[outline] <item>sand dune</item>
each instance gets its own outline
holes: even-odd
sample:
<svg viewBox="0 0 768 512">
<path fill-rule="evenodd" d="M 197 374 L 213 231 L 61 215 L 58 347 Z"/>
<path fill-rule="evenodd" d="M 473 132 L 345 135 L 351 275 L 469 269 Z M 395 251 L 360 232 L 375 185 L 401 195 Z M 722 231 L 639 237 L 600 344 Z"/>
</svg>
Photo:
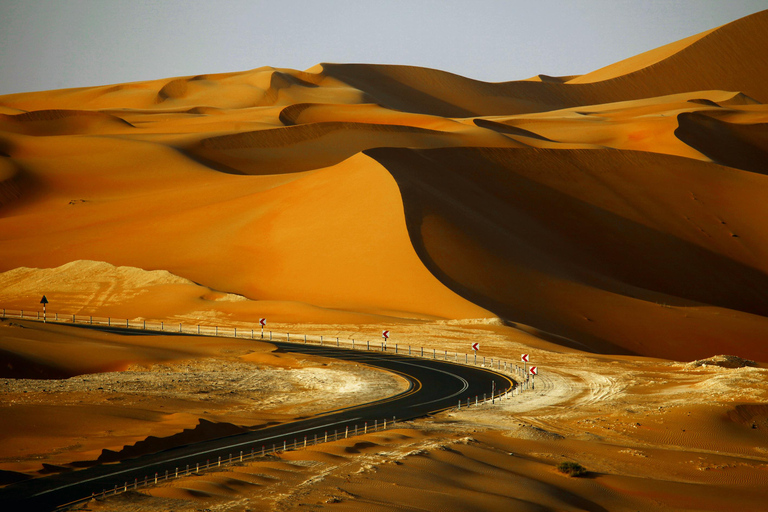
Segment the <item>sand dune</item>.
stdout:
<svg viewBox="0 0 768 512">
<path fill-rule="evenodd" d="M 640 354 L 659 356 L 672 353 L 679 358 L 701 357 L 718 344 L 765 359 L 761 338 L 765 335 L 768 298 L 764 293 L 764 262 L 744 257 L 753 251 L 744 247 L 751 237 L 733 237 L 740 229 L 721 220 L 741 217 L 750 204 L 756 209 L 745 218 L 765 216 L 757 184 L 754 196 L 748 200 L 750 186 L 739 192 L 728 190 L 738 179 L 729 178 L 726 168 L 646 153 L 513 149 L 458 149 L 432 150 L 379 149 L 367 152 L 391 171 L 402 189 L 411 236 L 423 261 L 447 285 L 501 315 L 573 339 L 590 339 L 596 348 L 605 342 Z M 677 330 L 690 323 L 685 317 L 687 310 L 713 314 L 712 324 L 699 316 L 703 330 L 696 334 L 691 329 L 686 340 L 643 348 L 643 340 L 651 335 L 647 326 L 654 325 L 662 331 Z M 741 326 L 737 344 L 731 346 L 734 324 L 720 331 L 722 309 L 730 310 Z M 720 195 L 741 197 L 743 202 L 729 208 Z M 679 307 L 672 316 L 663 311 L 662 304 Z M 550 321 L 544 312 L 552 307 L 559 312 Z M 755 241 L 761 246 L 766 234 L 755 233 Z M 462 208 L 457 208 L 454 197 L 463 197 Z M 658 194 L 659 181 L 664 182 L 665 194 Z M 704 214 L 700 204 L 713 205 Z M 633 307 L 632 317 L 620 312 Z M 766 247 L 754 248 L 755 253 L 764 253 Z M 578 298 L 584 292 L 590 299 Z"/>
<path fill-rule="evenodd" d="M 768 45 L 768 12 L 764 11 L 654 51 L 613 66 L 573 79 L 569 84 L 592 83 L 604 91 L 610 89 L 623 90 L 632 95 L 629 99 L 681 92 L 716 89 L 738 91 L 762 103 L 768 102 L 768 90 L 762 73 L 767 69 L 768 57 L 760 49 Z M 739 66 L 731 66 L 729 61 L 735 58 L 739 60 Z M 662 55 L 660 60 L 653 62 Z"/>
<path fill-rule="evenodd" d="M 711 355 L 715 348 L 763 360 L 766 354 L 757 340 L 764 334 L 766 233 L 757 220 L 765 216 L 762 198 L 767 110 L 757 102 L 761 53 L 749 49 L 762 45 L 767 14 L 760 13 L 586 76 L 490 84 L 435 70 L 397 66 L 322 64 L 305 72 L 263 67 L 251 71 L 3 97 L 3 151 L 1 271 L 20 267 L 53 268 L 81 259 L 151 270 L 162 269 L 206 287 L 251 299 L 224 307 L 229 318 L 253 318 L 262 307 L 288 321 L 314 322 L 332 317 L 370 321 L 384 317 L 422 319 L 498 316 L 590 348 L 687 359 Z M 191 284 L 165 307 L 150 301 L 160 314 L 187 318 L 211 310 Z M 69 313 L 88 310 L 118 316 L 149 316 L 127 301 L 89 306 L 72 300 L 62 305 Z M 22 306 L 35 298 L 30 294 L 9 299 Z M 648 336 L 665 339 L 649 345 Z"/>
<path fill-rule="evenodd" d="M 366 92 L 380 104 L 394 109 L 452 117 L 536 112 L 576 106 L 638 99 L 691 91 L 710 90 L 739 91 L 760 102 L 768 102 L 765 72 L 768 67 L 768 58 L 763 51 L 754 50 L 768 46 L 768 11 L 759 13 L 589 74 L 573 78 L 564 83 L 559 80 L 522 81 L 493 84 L 474 81 L 448 73 L 402 66 L 349 65 L 322 64 L 322 72 Z M 740 65 L 735 70 L 730 64 L 736 55 Z"/>
<path fill-rule="evenodd" d="M 766 111 L 762 60 L 768 13 L 763 12 L 587 75 L 490 84 L 435 70 L 398 66 L 322 64 L 304 72 L 266 67 L 244 72 L 176 78 L 130 84 L 6 96 L 0 99 L 3 154 L 2 271 L 22 267 L 50 268 L 85 259 L 145 269 L 163 269 L 211 288 L 281 305 L 289 318 L 311 321 L 303 304 L 330 312 L 412 318 L 444 318 L 497 315 L 602 350 L 622 349 L 643 354 L 687 358 L 705 356 L 714 344 L 736 348 L 730 329 L 762 335 L 761 319 L 768 310 L 763 292 L 765 233 L 755 221 L 766 214 L 761 202 L 762 178 L 741 172 L 764 173 Z M 722 331 L 704 322 L 685 340 L 643 348 L 636 325 L 656 324 L 660 333 L 683 320 L 660 320 L 657 304 L 683 306 L 716 322 L 722 309 L 733 315 Z M 582 292 L 601 305 L 576 313 L 566 304 Z M 480 257 L 494 272 L 482 273 L 475 262 Z M 745 356 L 763 358 L 750 341 Z M 637 307 L 630 319 L 618 312 Z M 143 244 L 146 233 L 153 233 L 153 244 Z"/>
<path fill-rule="evenodd" d="M 239 171 L 244 174 L 282 174 L 332 166 L 364 150 L 376 147 L 398 147 L 409 146 L 430 147 L 488 145 L 498 145 L 502 147 L 519 147 L 523 145 L 512 139 L 500 137 L 477 136 L 471 128 L 464 127 L 464 133 L 438 131 L 418 127 L 372 123 L 328 122 L 318 122 L 273 129 L 239 133 L 208 138 L 184 147 L 184 151 L 208 165 L 225 172 Z"/>
<path fill-rule="evenodd" d="M 0 129 L 4 131 L 39 136 L 68 135 L 119 131 L 133 126 L 126 121 L 111 115 L 99 112 L 68 110 L 38 110 L 21 114 L 11 115 L 0 115 Z"/>
</svg>

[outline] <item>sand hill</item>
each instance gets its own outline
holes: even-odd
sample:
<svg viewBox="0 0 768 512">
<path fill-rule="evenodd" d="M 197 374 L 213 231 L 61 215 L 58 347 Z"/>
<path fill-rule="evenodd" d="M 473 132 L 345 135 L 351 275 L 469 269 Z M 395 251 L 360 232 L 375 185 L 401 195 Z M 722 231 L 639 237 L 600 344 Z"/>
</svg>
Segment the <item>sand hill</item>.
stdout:
<svg viewBox="0 0 768 512">
<path fill-rule="evenodd" d="M 767 314 L 765 204 L 766 143 L 766 53 L 754 49 L 768 47 L 768 13 L 761 13 L 580 77 L 490 84 L 435 70 L 398 66 L 322 64 L 306 71 L 260 68 L 254 71 L 0 97 L 0 145 L 2 149 L 0 271 L 24 267 L 53 268 L 79 259 L 171 272 L 203 286 L 273 305 L 269 312 L 284 321 L 329 321 L 335 314 L 354 320 L 500 317 L 560 337 L 586 349 L 686 359 L 711 356 L 717 348 L 766 361 Z"/>
</svg>

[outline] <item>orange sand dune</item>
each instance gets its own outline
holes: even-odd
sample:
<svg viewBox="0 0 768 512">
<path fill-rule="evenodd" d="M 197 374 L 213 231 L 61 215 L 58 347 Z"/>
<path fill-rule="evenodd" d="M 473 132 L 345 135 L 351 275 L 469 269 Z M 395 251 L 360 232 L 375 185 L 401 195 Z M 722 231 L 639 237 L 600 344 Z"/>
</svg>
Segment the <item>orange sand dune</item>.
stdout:
<svg viewBox="0 0 768 512">
<path fill-rule="evenodd" d="M 240 133 L 209 138 L 183 148 L 187 153 L 207 164 L 224 172 L 240 172 L 244 174 L 284 174 L 334 165 L 366 149 L 385 146 L 392 147 L 412 146 L 429 147 L 488 145 L 497 145 L 503 147 L 519 147 L 523 146 L 513 139 L 485 134 L 481 137 L 472 137 L 474 130 L 464 127 L 465 134 L 443 132 L 410 126 L 365 123 L 321 122 L 274 129 Z"/>
<path fill-rule="evenodd" d="M 728 351 L 765 361 L 766 271 L 765 172 L 766 60 L 768 10 L 587 75 L 490 84 L 423 67 L 325 64 L 303 71 L 265 67 L 248 71 L 0 97 L 0 271 L 34 267 L 41 282 L 1 295 L 13 307 L 35 308 L 41 290 L 54 289 L 60 313 L 250 322 L 267 313 L 279 322 L 345 323 L 501 317 L 544 338 L 589 350 L 629 352 L 662 357 L 693 358 Z M 113 291 L 101 296 L 84 286 L 56 290 L 53 275 L 74 275 L 63 265 L 83 260 L 148 271 L 165 270 L 186 282 L 131 287 L 120 272 L 101 278 Z M 244 297 L 237 301 L 208 300 L 209 293 Z"/>
<path fill-rule="evenodd" d="M 99 133 L 113 129 L 124 129 L 133 125 L 120 118 L 99 112 L 68 110 L 38 110 L 31 112 L 13 115 L 0 115 L 0 129 L 3 131 L 42 136 L 67 135 L 90 133 Z"/>
<path fill-rule="evenodd" d="M 37 138 L 19 139 L 14 158 L 39 185 L 35 193 L 8 206 L 0 221 L 2 264 L 6 270 L 22 266 L 55 267 L 74 260 L 87 259 L 148 269 L 165 269 L 214 289 L 260 300 L 302 302 L 326 308 L 405 317 L 483 317 L 491 315 L 444 288 L 421 264 L 409 240 L 397 187 L 388 173 L 363 154 L 323 171 L 259 176 L 255 179 L 219 173 L 192 161 L 168 147 L 137 141 L 57 137 L 54 142 Z M 79 152 L 79 156 L 62 160 L 62 152 Z"/>
<path fill-rule="evenodd" d="M 38 93 L 21 93 L 4 96 L 3 108 L 21 110 L 62 109 L 143 109 L 158 112 L 195 107 L 202 109 L 235 109 L 284 105 L 301 101 L 308 102 L 357 102 L 369 102 L 363 93 L 329 77 L 299 71 L 264 67 L 244 72 L 176 78 L 107 86 L 82 88 L 53 91 L 42 96 Z"/>
<path fill-rule="evenodd" d="M 768 45 L 768 11 L 763 11 L 718 28 L 589 74 L 573 78 L 565 83 L 559 80 L 522 81 L 493 84 L 475 81 L 448 73 L 412 67 L 353 64 L 322 64 L 322 74 L 333 77 L 364 91 L 382 105 L 399 110 L 454 117 L 535 112 L 576 106 L 638 99 L 690 91 L 711 90 L 739 91 L 759 102 L 768 102 L 768 56 L 764 50 Z M 732 59 L 738 59 L 738 66 L 733 66 Z"/>
<path fill-rule="evenodd" d="M 514 134 L 530 137 L 526 139 L 515 138 L 537 147 L 572 149 L 599 149 L 608 147 L 617 149 L 646 151 L 674 155 L 706 161 L 711 161 L 701 144 L 690 143 L 676 132 L 680 122 L 677 116 L 699 113 L 718 118 L 733 118 L 740 124 L 754 124 L 764 122 L 767 109 L 763 105 L 743 104 L 740 99 L 742 94 L 725 91 L 696 91 L 639 100 L 575 107 L 547 112 L 474 119 L 477 125 L 492 128 L 503 133 Z M 729 147 L 734 140 L 722 140 L 715 145 Z M 755 160 L 756 155 L 748 155 L 742 160 Z"/>
</svg>

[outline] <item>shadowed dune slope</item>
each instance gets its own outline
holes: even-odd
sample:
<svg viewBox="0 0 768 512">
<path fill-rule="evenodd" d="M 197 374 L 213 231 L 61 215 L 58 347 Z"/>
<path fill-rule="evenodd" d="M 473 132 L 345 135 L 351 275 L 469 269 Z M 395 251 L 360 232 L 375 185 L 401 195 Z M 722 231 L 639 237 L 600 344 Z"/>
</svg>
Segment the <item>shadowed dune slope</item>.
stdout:
<svg viewBox="0 0 768 512">
<path fill-rule="evenodd" d="M 675 135 L 682 141 L 706 155 L 714 161 L 724 165 L 763 174 L 768 174 L 768 123 L 752 124 L 738 124 L 722 121 L 701 113 L 691 112 L 678 115 L 679 128 L 675 131 Z"/>
<path fill-rule="evenodd" d="M 378 149 L 365 152 L 390 170 L 400 186 L 411 236 L 422 260 L 446 285 L 503 317 L 582 342 L 595 350 L 614 350 L 618 347 L 631 352 L 687 358 L 708 353 L 717 345 L 764 359 L 768 352 L 761 337 L 768 333 L 768 278 L 764 256 L 768 250 L 764 225 L 757 220 L 768 214 L 762 195 L 766 185 L 765 177 L 680 158 L 636 152 L 521 149 L 448 148 L 430 150 Z"/>
<path fill-rule="evenodd" d="M 208 138 L 185 147 L 185 151 L 220 170 L 235 169 L 244 174 L 262 174 L 298 172 L 336 164 L 364 149 L 386 145 L 397 146 L 410 145 L 416 140 L 424 141 L 418 145 L 437 146 L 459 144 L 455 137 L 450 134 L 415 127 L 359 123 L 328 122 L 297 125 L 274 129 L 238 133 Z"/>
</svg>

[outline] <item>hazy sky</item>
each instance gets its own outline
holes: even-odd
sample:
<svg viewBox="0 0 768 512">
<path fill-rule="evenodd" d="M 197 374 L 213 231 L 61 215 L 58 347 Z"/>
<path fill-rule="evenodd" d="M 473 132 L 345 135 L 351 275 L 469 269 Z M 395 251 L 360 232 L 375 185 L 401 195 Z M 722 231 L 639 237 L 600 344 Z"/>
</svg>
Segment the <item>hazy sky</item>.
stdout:
<svg viewBox="0 0 768 512">
<path fill-rule="evenodd" d="M 726 23 L 768 7 L 767 0 L 591 0 L 569 1 L 537 0 L 353 0 L 216 0 L 0 0 L 0 94 L 28 91 L 118 83 L 197 74 L 245 70 L 267 65 L 304 70 L 320 62 L 356 62 L 406 64 L 435 68 L 486 81 L 504 81 L 526 78 L 540 73 L 552 75 L 582 74 L 662 45 Z"/>
</svg>

